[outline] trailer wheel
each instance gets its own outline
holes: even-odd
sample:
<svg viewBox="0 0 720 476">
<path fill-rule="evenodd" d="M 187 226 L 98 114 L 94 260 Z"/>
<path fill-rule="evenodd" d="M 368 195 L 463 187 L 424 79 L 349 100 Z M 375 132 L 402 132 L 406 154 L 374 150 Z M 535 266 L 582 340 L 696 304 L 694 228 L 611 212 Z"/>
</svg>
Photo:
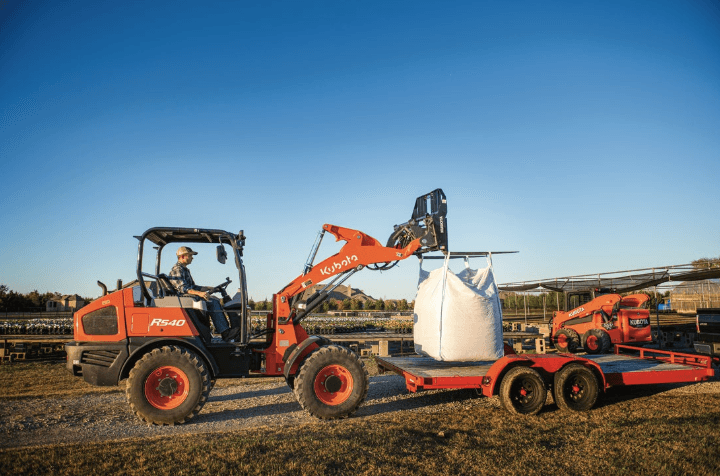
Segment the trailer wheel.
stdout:
<svg viewBox="0 0 720 476">
<path fill-rule="evenodd" d="M 580 339 L 576 331 L 572 329 L 560 329 L 555 334 L 553 338 L 553 343 L 558 351 L 564 353 L 574 353 L 580 345 Z"/>
<path fill-rule="evenodd" d="M 321 347 L 310 353 L 301 364 L 294 379 L 294 393 L 301 406 L 313 416 L 323 419 L 331 419 L 344 418 L 354 413 L 366 397 L 369 385 L 368 373 L 364 365 L 355 353 L 346 348 L 335 345 Z"/>
<path fill-rule="evenodd" d="M 547 391 L 543 379 L 537 371 L 528 367 L 515 367 L 508 372 L 503 378 L 500 385 L 499 393 L 501 404 L 508 412 L 517 414 L 532 415 L 538 414 L 546 402 L 547 396 Z"/>
<path fill-rule="evenodd" d="M 608 333 L 602 329 L 589 329 L 584 336 L 584 349 L 589 354 L 603 354 L 608 352 L 612 345 L 611 339 Z"/>
<path fill-rule="evenodd" d="M 172 425 L 186 422 L 198 414 L 207 400 L 211 387 L 211 379 L 203 361 L 194 353 L 178 346 L 166 346 L 153 350 L 142 357 L 131 370 L 127 381 L 126 394 L 131 408 L 137 416 L 149 423 L 160 425 Z"/>
<path fill-rule="evenodd" d="M 568 365 L 556 373 L 554 380 L 554 396 L 556 404 L 561 410 L 584 411 L 589 410 L 596 403 L 599 393 L 599 387 L 597 379 L 592 371 L 581 364 L 575 363 Z"/>
</svg>

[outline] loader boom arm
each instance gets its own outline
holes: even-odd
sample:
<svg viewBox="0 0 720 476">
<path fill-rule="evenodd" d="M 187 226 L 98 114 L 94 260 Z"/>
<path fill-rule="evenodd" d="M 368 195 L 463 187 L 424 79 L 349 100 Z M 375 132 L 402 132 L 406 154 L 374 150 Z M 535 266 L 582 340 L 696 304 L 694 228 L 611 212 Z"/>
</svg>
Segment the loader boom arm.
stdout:
<svg viewBox="0 0 720 476">
<path fill-rule="evenodd" d="M 328 224 L 324 224 L 323 229 L 336 237 L 336 241 L 345 241 L 346 243 L 337 254 L 331 256 L 316 265 L 306 274 L 299 276 L 284 288 L 280 293 L 288 298 L 295 296 L 309 287 L 331 277 L 353 269 L 359 266 L 402 260 L 410 256 L 420 248 L 420 238 L 413 240 L 409 245 L 401 249 L 382 246 L 378 240 L 360 231 Z"/>
<path fill-rule="evenodd" d="M 334 276 L 354 270 L 359 270 L 368 265 L 403 260 L 411 256 L 421 247 L 420 238 L 415 239 L 403 248 L 384 247 L 378 240 L 360 231 L 328 224 L 324 224 L 323 229 L 336 237 L 336 241 L 345 241 L 346 243 L 338 253 L 329 257 L 312 267 L 310 271 L 297 277 L 275 296 L 275 302 L 277 314 L 280 318 L 290 316 L 290 302 L 291 298 L 301 293 L 311 286 Z"/>
<path fill-rule="evenodd" d="M 447 203 L 444 193 L 440 188 L 417 198 L 410 220 L 402 225 L 396 225 L 386 245 L 382 245 L 378 240 L 360 231 L 329 224 L 324 224 L 317 246 L 324 233 L 330 233 L 339 241 L 347 242 L 338 253 L 313 266 L 312 262 L 318 247 L 313 247 L 311 258 L 306 265 L 304 273 L 296 278 L 273 297 L 274 316 L 281 322 L 287 322 L 291 317 L 296 324 L 312 309 L 318 306 L 328 295 L 327 287 L 309 298 L 298 315 L 298 309 L 294 309 L 292 299 L 310 287 L 334 276 L 338 276 L 332 284 L 344 274 L 343 281 L 353 273 L 369 266 L 374 270 L 386 270 L 391 268 L 399 261 L 412 256 L 434 251 L 447 252 L 447 227 L 446 223 Z"/>
</svg>

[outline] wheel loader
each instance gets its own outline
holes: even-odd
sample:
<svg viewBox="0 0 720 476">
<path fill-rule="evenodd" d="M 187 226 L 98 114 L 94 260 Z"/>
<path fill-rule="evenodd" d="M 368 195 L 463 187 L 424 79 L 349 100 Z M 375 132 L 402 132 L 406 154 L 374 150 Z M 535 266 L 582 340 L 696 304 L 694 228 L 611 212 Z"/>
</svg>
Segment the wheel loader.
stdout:
<svg viewBox="0 0 720 476">
<path fill-rule="evenodd" d="M 353 413 L 364 400 L 368 389 L 368 375 L 363 363 L 355 353 L 320 336 L 309 336 L 301 325 L 302 320 L 325 301 L 334 289 L 361 269 L 388 270 L 402 260 L 434 251 L 447 252 L 447 201 L 442 189 L 438 189 L 417 198 L 410 220 L 395 227 L 385 245 L 361 231 L 325 224 L 313 246 L 302 273 L 273 295 L 271 312 L 267 315 L 265 329 L 252 333 L 243 256 L 246 238 L 243 231 L 235 233 L 214 229 L 155 227 L 138 236 L 137 279 L 110 292 L 99 282 L 103 295 L 74 314 L 74 340 L 66 345 L 68 370 L 93 385 L 117 385 L 125 379 L 128 404 L 140 418 L 152 424 L 173 424 L 188 421 L 202 409 L 216 378 L 284 377 L 303 408 L 313 415 L 323 419 L 343 418 Z M 232 325 L 240 329 L 237 342 L 226 342 L 213 334 L 206 302 L 198 296 L 178 294 L 162 270 L 161 256 L 165 246 L 178 244 L 209 245 L 216 247 L 217 260 L 224 265 L 230 256 L 238 271 L 238 290 L 232 297 L 228 294 L 229 278 L 209 291 L 221 296 L 224 313 Z M 325 233 L 345 242 L 339 252 L 316 264 L 314 260 Z M 143 257 L 148 243 L 156 250 L 154 269 L 151 273 L 144 269 Z M 302 301 L 303 291 L 331 278 L 330 282 Z"/>
</svg>

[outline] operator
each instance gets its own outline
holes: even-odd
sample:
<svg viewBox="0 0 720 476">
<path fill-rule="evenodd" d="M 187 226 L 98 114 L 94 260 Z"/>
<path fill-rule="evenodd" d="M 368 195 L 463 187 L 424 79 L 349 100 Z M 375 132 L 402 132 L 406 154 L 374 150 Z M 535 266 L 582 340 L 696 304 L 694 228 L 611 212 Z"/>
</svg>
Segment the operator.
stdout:
<svg viewBox="0 0 720 476">
<path fill-rule="evenodd" d="M 194 255 L 199 254 L 188 247 L 182 246 L 177 251 L 178 261 L 172 269 L 168 277 L 170 281 L 176 289 L 179 294 L 186 294 L 198 296 L 206 301 L 209 312 L 216 331 L 220 333 L 224 341 L 231 342 L 239 335 L 240 328 L 230 328 L 225 317 L 223 310 L 222 305 L 218 299 L 210 295 L 211 287 L 196 286 L 187 265 L 192 263 Z"/>
</svg>

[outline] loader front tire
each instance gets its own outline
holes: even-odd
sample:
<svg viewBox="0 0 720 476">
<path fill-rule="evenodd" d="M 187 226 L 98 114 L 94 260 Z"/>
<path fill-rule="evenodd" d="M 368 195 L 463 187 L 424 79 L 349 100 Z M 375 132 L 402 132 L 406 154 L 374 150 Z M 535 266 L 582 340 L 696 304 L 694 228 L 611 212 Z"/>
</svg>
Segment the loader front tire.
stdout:
<svg viewBox="0 0 720 476">
<path fill-rule="evenodd" d="M 138 360 L 129 375 L 127 382 L 126 395 L 131 408 L 138 417 L 149 423 L 159 425 L 172 425 L 186 422 L 199 413 L 208 398 L 211 387 L 210 375 L 203 362 L 196 354 L 184 348 L 176 346 L 165 346 L 154 349 Z"/>
<path fill-rule="evenodd" d="M 366 397 L 369 385 L 368 373 L 363 363 L 356 354 L 347 348 L 335 345 L 319 347 L 306 357 L 300 366 L 294 380 L 294 393 L 301 406 L 312 415 L 321 419 L 334 419 L 345 418 L 354 413 Z"/>
</svg>

